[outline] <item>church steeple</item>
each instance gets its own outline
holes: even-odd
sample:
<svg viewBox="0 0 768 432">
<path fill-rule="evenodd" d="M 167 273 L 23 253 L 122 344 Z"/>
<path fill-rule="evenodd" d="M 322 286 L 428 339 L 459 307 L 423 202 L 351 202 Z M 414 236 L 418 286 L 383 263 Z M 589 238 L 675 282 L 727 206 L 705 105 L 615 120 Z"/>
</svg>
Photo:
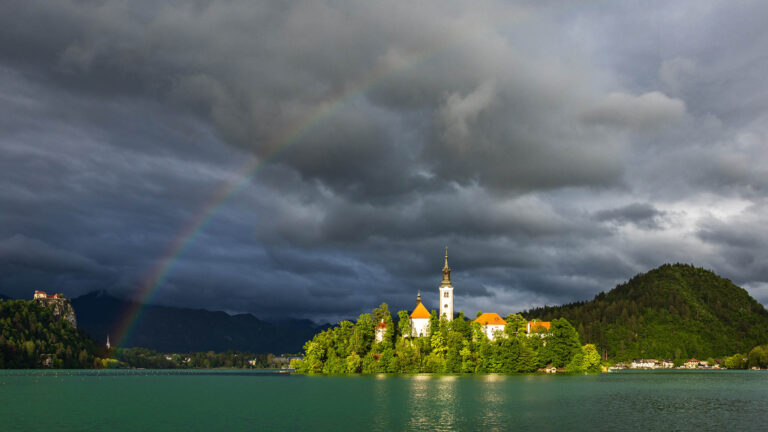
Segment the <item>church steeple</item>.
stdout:
<svg viewBox="0 0 768 432">
<path fill-rule="evenodd" d="M 450 277 L 450 272 L 451 270 L 448 264 L 448 256 L 447 247 L 446 245 L 445 252 L 445 261 L 444 266 L 442 271 L 443 273 L 443 277 L 442 284 L 446 284 L 450 285 L 451 284 Z"/>
<path fill-rule="evenodd" d="M 450 279 L 450 274 L 451 270 L 448 263 L 447 245 L 445 251 L 445 257 L 444 266 L 442 270 L 443 274 L 443 279 L 439 287 L 440 316 L 450 321 L 454 319 L 454 303 L 453 292 L 454 288 Z"/>
</svg>

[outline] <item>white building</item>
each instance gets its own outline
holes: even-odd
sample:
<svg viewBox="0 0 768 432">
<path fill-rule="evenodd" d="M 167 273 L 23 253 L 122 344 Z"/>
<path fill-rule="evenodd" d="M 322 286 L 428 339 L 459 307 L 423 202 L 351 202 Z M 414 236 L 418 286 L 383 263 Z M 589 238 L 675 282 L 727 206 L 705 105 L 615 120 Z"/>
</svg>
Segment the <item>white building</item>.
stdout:
<svg viewBox="0 0 768 432">
<path fill-rule="evenodd" d="M 376 326 L 375 335 L 375 341 L 381 343 L 384 339 L 384 337 L 386 332 L 387 326 L 384 319 L 381 319 L 381 322 Z"/>
<path fill-rule="evenodd" d="M 659 367 L 659 362 L 654 359 L 636 359 L 630 364 L 630 368 L 634 369 L 639 368 L 655 369 Z"/>
<path fill-rule="evenodd" d="M 445 261 L 443 271 L 443 279 L 439 288 L 440 313 L 440 317 L 445 317 L 448 321 L 452 321 L 454 317 L 454 297 L 453 292 L 454 288 L 451 283 L 450 278 L 450 272 L 451 270 L 448 264 L 448 259 L 447 246 L 445 252 Z"/>
<path fill-rule="evenodd" d="M 430 314 L 421 301 L 420 293 L 417 294 L 417 304 L 410 316 L 411 332 L 411 337 L 421 337 L 429 335 L 429 328 Z"/>
<path fill-rule="evenodd" d="M 507 322 L 496 313 L 484 313 L 473 321 L 479 323 L 484 333 L 490 340 L 494 340 L 498 336 L 502 335 Z"/>
</svg>

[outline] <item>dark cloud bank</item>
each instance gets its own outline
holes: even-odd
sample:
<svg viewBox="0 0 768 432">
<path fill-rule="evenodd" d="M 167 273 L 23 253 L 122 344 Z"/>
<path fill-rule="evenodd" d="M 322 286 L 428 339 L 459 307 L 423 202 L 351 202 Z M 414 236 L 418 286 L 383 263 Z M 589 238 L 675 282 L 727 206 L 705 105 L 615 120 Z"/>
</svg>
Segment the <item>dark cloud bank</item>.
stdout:
<svg viewBox="0 0 768 432">
<path fill-rule="evenodd" d="M 34 289 L 61 290 L 72 297 L 99 288 L 130 297 L 187 226 L 251 160 L 269 159 L 250 181 L 225 202 L 179 256 L 153 301 L 176 305 L 253 313 L 261 317 L 306 317 L 321 320 L 353 316 L 386 300 L 395 308 L 411 307 L 417 289 L 432 303 L 439 282 L 443 245 L 449 245 L 459 309 L 510 312 L 533 306 L 584 299 L 664 262 L 692 262 L 735 280 L 765 304 L 768 299 L 766 201 L 768 114 L 766 3 L 761 2 L 601 3 L 481 1 L 477 2 L 227 1 L 9 1 L 0 8 L 0 292 L 25 297 Z"/>
</svg>

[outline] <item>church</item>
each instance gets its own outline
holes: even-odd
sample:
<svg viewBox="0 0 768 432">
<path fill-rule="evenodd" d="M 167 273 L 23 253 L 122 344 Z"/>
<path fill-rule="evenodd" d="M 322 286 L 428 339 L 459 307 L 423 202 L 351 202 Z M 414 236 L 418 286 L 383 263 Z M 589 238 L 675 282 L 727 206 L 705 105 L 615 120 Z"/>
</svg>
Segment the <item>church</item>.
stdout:
<svg viewBox="0 0 768 432">
<path fill-rule="evenodd" d="M 454 288 L 450 279 L 451 270 L 448 263 L 448 256 L 446 247 L 444 266 L 442 270 L 443 278 L 438 288 L 439 294 L 439 316 L 449 321 L 454 320 Z M 429 336 L 429 327 L 431 315 L 422 302 L 420 292 L 417 295 L 417 303 L 413 311 L 410 315 L 411 337 L 422 337 Z M 503 332 L 507 323 L 503 318 L 496 313 L 485 313 L 478 316 L 473 322 L 479 323 L 483 332 L 490 340 L 494 340 L 498 337 L 503 336 Z M 537 335 L 544 338 L 550 330 L 550 322 L 531 321 L 527 323 L 525 332 L 528 336 Z M 386 326 L 383 319 L 377 328 L 376 337 L 377 342 L 382 342 Z"/>
<path fill-rule="evenodd" d="M 446 247 L 444 266 L 442 270 L 443 276 L 442 282 L 438 288 L 440 305 L 439 312 L 440 317 L 450 321 L 454 319 L 454 288 L 451 283 L 450 276 L 451 269 L 448 264 L 448 256 Z M 430 314 L 426 307 L 422 304 L 420 293 L 417 296 L 417 304 L 410 316 L 411 332 L 411 337 L 422 337 L 429 335 L 429 328 Z"/>
</svg>

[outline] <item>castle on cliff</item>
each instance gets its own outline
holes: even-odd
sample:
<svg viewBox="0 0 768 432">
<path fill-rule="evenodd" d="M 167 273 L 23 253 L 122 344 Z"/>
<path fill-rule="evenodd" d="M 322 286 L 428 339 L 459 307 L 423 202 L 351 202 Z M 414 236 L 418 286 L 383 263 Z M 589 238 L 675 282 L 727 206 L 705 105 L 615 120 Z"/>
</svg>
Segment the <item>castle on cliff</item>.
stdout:
<svg viewBox="0 0 768 432">
<path fill-rule="evenodd" d="M 55 294 L 48 294 L 43 291 L 36 290 L 33 295 L 33 302 L 34 302 L 41 306 L 51 308 L 53 312 L 53 317 L 62 318 L 69 322 L 75 329 L 77 326 L 75 313 L 70 301 L 64 295 L 59 293 Z"/>
</svg>

